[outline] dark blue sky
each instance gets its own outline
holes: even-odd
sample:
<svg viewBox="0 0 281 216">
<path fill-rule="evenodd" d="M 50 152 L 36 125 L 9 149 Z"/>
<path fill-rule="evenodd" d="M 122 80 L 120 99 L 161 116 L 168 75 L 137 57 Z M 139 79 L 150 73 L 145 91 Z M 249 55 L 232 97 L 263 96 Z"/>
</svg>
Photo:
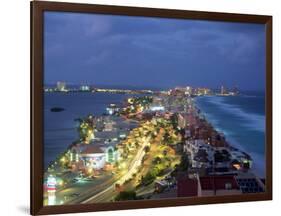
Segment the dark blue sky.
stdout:
<svg viewBox="0 0 281 216">
<path fill-rule="evenodd" d="M 265 83 L 265 25 L 219 22 L 154 18 L 119 16 L 56 12 L 45 12 L 44 19 L 44 63 L 45 83 L 50 84 L 59 81 L 65 81 L 69 84 L 115 85 L 156 87 L 164 88 L 176 86 L 202 86 L 214 88 L 223 85 L 230 87 L 237 85 L 240 89 L 255 90 L 264 89 Z"/>
</svg>

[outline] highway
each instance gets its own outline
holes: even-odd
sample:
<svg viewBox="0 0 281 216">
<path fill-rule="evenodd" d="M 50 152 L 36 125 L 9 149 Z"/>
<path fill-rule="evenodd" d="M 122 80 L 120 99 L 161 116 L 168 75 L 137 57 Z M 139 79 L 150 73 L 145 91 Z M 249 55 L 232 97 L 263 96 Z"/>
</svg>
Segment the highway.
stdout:
<svg viewBox="0 0 281 216">
<path fill-rule="evenodd" d="M 122 185 L 127 180 L 131 178 L 132 178 L 133 174 L 137 172 L 138 168 L 141 164 L 142 158 L 144 157 L 145 153 L 144 149 L 149 143 L 149 139 L 150 141 L 151 137 L 144 137 L 143 140 L 142 144 L 138 151 L 136 155 L 128 167 L 128 170 L 125 175 L 122 176 L 116 181 L 111 185 L 107 187 L 102 191 L 88 198 L 81 202 L 83 204 L 97 202 L 104 202 L 112 200 L 112 199 L 117 193 L 115 190 L 115 185 L 118 184 Z"/>
</svg>

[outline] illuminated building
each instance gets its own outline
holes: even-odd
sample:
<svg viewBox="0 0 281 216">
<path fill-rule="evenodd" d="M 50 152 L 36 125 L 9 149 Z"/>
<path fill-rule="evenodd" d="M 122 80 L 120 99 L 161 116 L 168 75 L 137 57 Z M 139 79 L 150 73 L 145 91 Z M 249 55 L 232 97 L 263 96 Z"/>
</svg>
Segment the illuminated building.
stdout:
<svg viewBox="0 0 281 216">
<path fill-rule="evenodd" d="M 119 112 L 120 108 L 115 105 L 117 104 L 110 104 L 110 106 L 106 108 L 106 110 L 109 115 L 113 115 Z"/>
<path fill-rule="evenodd" d="M 223 86 L 221 86 L 220 94 L 223 95 L 227 94 L 227 91 L 225 87 Z"/>
<path fill-rule="evenodd" d="M 175 88 L 171 90 L 170 90 L 169 94 L 173 96 L 182 96 L 186 95 L 186 88 L 178 87 Z"/>
<path fill-rule="evenodd" d="M 47 191 L 50 193 L 56 192 L 56 186 L 57 182 L 55 177 L 53 175 L 49 175 L 51 176 L 48 176 L 47 181 Z"/>
<path fill-rule="evenodd" d="M 163 111 L 166 109 L 162 106 L 153 106 L 149 108 L 151 109 L 149 110 L 154 111 Z"/>
<path fill-rule="evenodd" d="M 82 85 L 80 88 L 81 91 L 90 91 L 90 86 L 86 85 Z"/>
<path fill-rule="evenodd" d="M 72 154 L 76 155 L 76 156 L 80 159 L 78 160 L 83 162 L 83 167 L 88 169 L 90 168 L 98 170 L 103 169 L 107 162 L 111 164 L 116 162 L 119 158 L 119 152 L 112 146 L 111 145 L 107 146 L 95 144 L 90 144 L 84 145 L 86 144 L 81 144 L 76 146 L 71 149 Z M 76 160 L 72 162 L 79 162 Z"/>
<path fill-rule="evenodd" d="M 115 125 L 117 124 L 113 121 L 109 120 L 107 121 L 105 121 L 104 124 L 104 131 L 109 131 L 107 132 L 115 130 Z"/>
<path fill-rule="evenodd" d="M 211 90 L 208 88 L 195 88 L 194 90 L 194 94 L 199 96 L 202 95 L 210 95 L 211 94 Z"/>
<path fill-rule="evenodd" d="M 179 113 L 178 112 L 177 117 L 178 126 L 182 129 L 186 127 L 187 123 L 185 115 L 181 113 Z"/>
<path fill-rule="evenodd" d="M 57 84 L 57 90 L 60 91 L 66 91 L 66 83 L 64 82 L 58 81 Z"/>
<path fill-rule="evenodd" d="M 105 165 L 106 159 L 106 155 L 104 151 L 104 150 L 97 146 L 93 145 L 90 145 L 86 147 L 82 150 L 80 154 L 81 160 L 83 160 L 85 167 L 89 168 L 98 169 L 98 170 L 103 168 Z"/>
<path fill-rule="evenodd" d="M 190 96 L 191 94 L 192 96 L 192 87 L 188 86 L 187 85 L 185 93 Z"/>
</svg>

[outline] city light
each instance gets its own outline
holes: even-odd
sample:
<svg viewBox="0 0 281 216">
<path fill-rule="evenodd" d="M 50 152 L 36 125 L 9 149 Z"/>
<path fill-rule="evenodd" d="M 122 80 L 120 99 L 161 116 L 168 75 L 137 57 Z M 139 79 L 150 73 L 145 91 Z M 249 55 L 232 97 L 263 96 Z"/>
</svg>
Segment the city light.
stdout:
<svg viewBox="0 0 281 216">
<path fill-rule="evenodd" d="M 122 169 L 125 169 L 126 167 L 126 163 L 124 162 L 122 162 L 119 167 Z"/>
<path fill-rule="evenodd" d="M 217 168 L 226 164 L 229 172 L 233 173 L 246 172 L 252 161 L 250 157 L 237 153 L 234 161 L 235 154 L 226 146 L 222 137 L 203 117 L 203 112 L 196 111 L 196 104 L 193 100 L 192 95 L 203 95 L 210 94 L 208 89 L 187 87 L 170 90 L 172 96 L 168 96 L 166 91 L 164 95 L 158 91 L 157 95 L 138 97 L 134 95 L 124 99 L 122 105 L 114 100 L 114 104 L 106 104 L 105 113 L 99 116 L 89 114 L 83 118 L 79 118 L 79 126 L 77 125 L 79 137 L 70 147 L 53 162 L 49 166 L 45 174 L 48 178 L 45 193 L 45 201 L 49 192 L 49 205 L 86 202 L 91 194 L 87 194 L 87 190 L 92 193 L 91 202 L 104 200 L 113 201 L 117 191 L 112 189 L 117 183 L 122 184 L 119 192 L 127 189 L 145 191 L 149 188 L 148 197 L 154 197 L 155 184 L 163 182 L 174 190 L 177 190 L 177 180 L 178 172 L 186 173 L 190 177 L 199 181 L 201 176 L 197 176 L 194 170 L 199 170 L 205 173 L 217 172 L 213 167 L 215 163 Z M 93 92 L 120 92 L 114 90 L 100 89 Z M 213 156 L 217 150 L 217 157 L 223 162 L 214 162 Z M 95 195 L 91 188 L 98 191 Z M 190 176 L 189 170 L 193 170 Z M 49 173 L 55 173 L 55 177 Z"/>
<path fill-rule="evenodd" d="M 87 170 L 88 174 L 92 174 L 93 173 L 93 169 L 92 168 L 88 168 Z"/>
<path fill-rule="evenodd" d="M 149 108 L 151 109 L 149 110 L 154 111 L 163 111 L 166 109 L 162 106 L 154 106 Z"/>
<path fill-rule="evenodd" d="M 50 192 L 55 192 L 56 190 L 57 181 L 55 177 L 53 175 L 49 175 L 51 176 L 48 176 L 47 181 L 47 191 Z"/>
<path fill-rule="evenodd" d="M 128 98 L 128 102 L 129 104 L 133 104 L 134 100 L 133 98 Z"/>
<path fill-rule="evenodd" d="M 67 158 L 63 157 L 59 160 L 63 163 L 65 163 L 66 159 Z"/>
<path fill-rule="evenodd" d="M 60 186 L 63 186 L 64 184 L 64 182 L 61 178 L 58 182 L 59 187 Z"/>
</svg>

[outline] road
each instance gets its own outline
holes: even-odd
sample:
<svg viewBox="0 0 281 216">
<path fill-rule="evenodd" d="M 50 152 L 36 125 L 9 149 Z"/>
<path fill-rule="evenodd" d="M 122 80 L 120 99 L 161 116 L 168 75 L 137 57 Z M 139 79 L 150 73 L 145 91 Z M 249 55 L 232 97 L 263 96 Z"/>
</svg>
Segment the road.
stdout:
<svg viewBox="0 0 281 216">
<path fill-rule="evenodd" d="M 127 180 L 133 177 L 133 174 L 137 172 L 138 168 L 141 164 L 142 158 L 144 157 L 145 153 L 144 149 L 149 143 L 149 139 L 150 141 L 151 137 L 144 137 L 143 140 L 142 144 L 138 151 L 136 155 L 130 164 L 128 168 L 128 170 L 125 175 L 121 176 L 119 179 L 102 191 L 88 198 L 81 202 L 83 204 L 87 203 L 100 202 L 104 202 L 112 200 L 112 199 L 117 193 L 115 190 L 115 184 L 122 184 Z"/>
<path fill-rule="evenodd" d="M 72 204 L 80 203 L 83 200 L 93 195 L 98 193 L 104 189 L 105 188 L 109 186 L 118 179 L 119 179 L 121 175 L 116 175 L 114 176 L 110 175 L 106 175 L 108 176 L 98 177 L 91 181 L 81 181 L 74 183 L 69 186 L 58 191 L 53 195 L 48 194 L 48 195 L 44 197 L 44 203 L 50 205 Z"/>
<path fill-rule="evenodd" d="M 141 144 L 136 153 L 134 157 L 130 161 L 127 169 L 125 173 L 123 172 L 118 173 L 113 176 L 109 175 L 97 178 L 92 181 L 82 181 L 74 183 L 69 187 L 61 189 L 54 194 L 50 195 L 44 196 L 44 204 L 51 205 L 61 205 L 83 203 L 102 202 L 106 202 L 111 200 L 119 193 L 115 189 L 115 185 L 118 184 L 122 185 L 129 179 L 131 179 L 135 173 L 137 173 L 138 169 L 145 154 L 144 148 L 148 145 L 151 138 L 150 136 L 143 138 Z"/>
</svg>

